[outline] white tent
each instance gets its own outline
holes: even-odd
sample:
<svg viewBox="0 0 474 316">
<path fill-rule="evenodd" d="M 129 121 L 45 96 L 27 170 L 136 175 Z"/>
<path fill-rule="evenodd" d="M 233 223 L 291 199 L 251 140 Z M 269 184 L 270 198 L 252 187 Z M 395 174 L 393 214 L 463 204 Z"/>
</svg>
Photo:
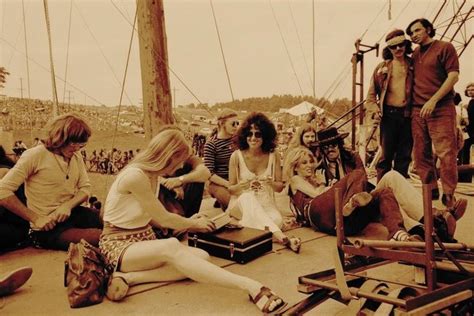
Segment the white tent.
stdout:
<svg viewBox="0 0 474 316">
<path fill-rule="evenodd" d="M 324 109 L 321 108 L 312 104 L 312 103 L 305 101 L 304 101 L 299 104 L 294 106 L 291 108 L 283 110 L 282 112 L 288 113 L 294 116 L 299 116 L 307 114 L 311 112 L 315 109 L 316 109 L 318 115 L 324 113 Z"/>
</svg>

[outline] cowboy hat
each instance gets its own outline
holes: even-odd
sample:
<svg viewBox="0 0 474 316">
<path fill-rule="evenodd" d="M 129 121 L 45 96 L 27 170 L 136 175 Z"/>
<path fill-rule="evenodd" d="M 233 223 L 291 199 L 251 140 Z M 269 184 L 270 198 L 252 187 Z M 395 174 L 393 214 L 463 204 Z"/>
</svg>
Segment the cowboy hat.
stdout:
<svg viewBox="0 0 474 316">
<path fill-rule="evenodd" d="M 350 134 L 346 132 L 339 134 L 337 128 L 333 127 L 331 127 L 318 131 L 317 134 L 317 146 L 324 146 L 330 144 L 336 143 L 345 138 Z"/>
</svg>

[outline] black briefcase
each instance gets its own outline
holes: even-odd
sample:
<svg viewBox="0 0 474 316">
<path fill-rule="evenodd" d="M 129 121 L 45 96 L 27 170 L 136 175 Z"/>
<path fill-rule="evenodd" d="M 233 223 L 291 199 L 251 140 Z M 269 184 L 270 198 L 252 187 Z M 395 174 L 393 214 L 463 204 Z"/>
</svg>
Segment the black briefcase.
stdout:
<svg viewBox="0 0 474 316">
<path fill-rule="evenodd" d="M 246 263 L 262 255 L 267 252 L 272 250 L 272 233 L 269 231 L 250 228 L 245 227 L 236 229 L 224 227 L 217 231 L 209 233 L 189 233 L 188 238 L 188 245 L 202 249 L 208 252 L 210 255 L 226 259 L 232 260 L 239 263 Z"/>
</svg>

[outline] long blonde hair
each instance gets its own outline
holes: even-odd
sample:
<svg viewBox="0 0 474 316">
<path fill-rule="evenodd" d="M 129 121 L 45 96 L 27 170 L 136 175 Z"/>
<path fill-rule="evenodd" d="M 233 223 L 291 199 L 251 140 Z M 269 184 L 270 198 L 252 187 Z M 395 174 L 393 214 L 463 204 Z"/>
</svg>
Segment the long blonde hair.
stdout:
<svg viewBox="0 0 474 316">
<path fill-rule="evenodd" d="M 178 129 L 168 129 L 160 132 L 148 143 L 147 147 L 138 154 L 137 155 L 128 166 L 129 167 L 134 166 L 146 171 L 156 172 L 160 172 L 168 167 L 173 162 L 175 163 L 180 160 L 183 162 L 191 155 L 192 151 L 182 131 Z"/>
<path fill-rule="evenodd" d="M 295 170 L 298 165 L 302 159 L 306 156 L 314 160 L 316 167 L 316 159 L 312 153 L 307 147 L 303 146 L 298 146 L 298 147 L 291 149 L 287 154 L 284 164 L 283 168 L 283 172 L 285 176 L 288 180 L 292 178 L 296 174 Z M 314 177 L 309 178 L 311 179 L 307 179 L 310 183 L 315 184 L 317 179 Z"/>
</svg>

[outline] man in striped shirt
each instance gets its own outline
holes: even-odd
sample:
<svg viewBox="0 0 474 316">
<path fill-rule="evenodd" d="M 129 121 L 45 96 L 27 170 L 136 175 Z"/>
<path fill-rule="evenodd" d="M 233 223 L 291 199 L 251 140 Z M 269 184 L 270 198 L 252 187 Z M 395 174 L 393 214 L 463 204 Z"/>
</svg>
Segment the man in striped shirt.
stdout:
<svg viewBox="0 0 474 316">
<path fill-rule="evenodd" d="M 239 123 L 237 117 L 237 113 L 229 109 L 223 109 L 218 116 L 218 129 L 216 137 L 211 139 L 205 144 L 204 151 L 204 162 L 206 167 L 210 170 L 211 174 L 209 188 L 209 193 L 216 198 L 216 203 L 224 210 L 227 208 L 230 200 L 230 194 L 228 190 L 229 184 L 228 178 L 229 172 L 229 159 L 234 150 L 232 139 L 238 127 Z"/>
</svg>

